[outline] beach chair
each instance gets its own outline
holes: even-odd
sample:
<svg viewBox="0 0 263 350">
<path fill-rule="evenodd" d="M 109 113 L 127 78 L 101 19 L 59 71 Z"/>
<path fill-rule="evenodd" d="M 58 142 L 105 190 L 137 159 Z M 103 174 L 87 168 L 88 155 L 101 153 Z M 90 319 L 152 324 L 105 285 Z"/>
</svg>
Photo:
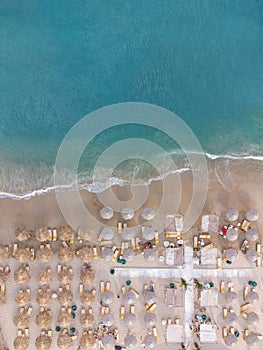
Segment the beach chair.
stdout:
<svg viewBox="0 0 263 350">
<path fill-rule="evenodd" d="M 198 238 L 199 237 L 195 236 L 193 238 L 193 247 L 194 249 L 198 249 Z"/>
<path fill-rule="evenodd" d="M 123 255 L 125 248 L 125 242 L 123 242 L 122 241 L 121 246 L 120 254 Z"/>
<path fill-rule="evenodd" d="M 111 283 L 110 282 L 106 282 L 105 289 L 106 292 L 109 292 L 111 289 Z"/>
<path fill-rule="evenodd" d="M 133 239 L 132 237 L 131 242 L 132 249 L 136 249 L 136 243 L 134 237 Z"/>
<path fill-rule="evenodd" d="M 154 237 L 155 244 L 159 244 L 159 235 L 158 231 L 155 231 L 155 239 Z"/>
<path fill-rule="evenodd" d="M 235 334 L 235 330 L 234 327 L 230 327 L 229 333 L 234 335 Z"/>
<path fill-rule="evenodd" d="M 240 306 L 240 310 L 243 311 L 248 309 L 250 305 L 250 303 L 248 302 Z"/>
<path fill-rule="evenodd" d="M 132 305 L 130 307 L 130 313 L 134 315 L 135 315 L 135 307 L 136 306 Z"/>
<path fill-rule="evenodd" d="M 98 259 L 97 247 L 94 246 L 93 249 L 93 257 L 95 260 Z"/>
<path fill-rule="evenodd" d="M 6 291 L 5 283 L 4 285 L 3 283 L 0 287 L 0 293 L 1 295 L 5 295 Z"/>
<path fill-rule="evenodd" d="M 222 332 L 223 339 L 227 339 L 226 338 L 228 334 L 227 329 L 226 327 L 223 327 Z"/>
<path fill-rule="evenodd" d="M 167 325 L 171 325 L 172 324 L 172 320 L 173 319 L 169 318 L 167 320 Z"/>
<path fill-rule="evenodd" d="M 32 247 L 30 250 L 31 254 L 30 260 L 33 261 L 35 260 L 35 251 Z"/>
<path fill-rule="evenodd" d="M 126 222 L 124 223 L 123 224 L 123 229 L 126 229 L 128 226 Z"/>
<path fill-rule="evenodd" d="M 248 315 L 245 311 L 243 311 L 242 310 L 241 315 L 244 319 L 247 319 Z"/>
<path fill-rule="evenodd" d="M 220 291 L 222 294 L 225 293 L 225 283 L 226 282 L 222 281 L 220 283 Z"/>
<path fill-rule="evenodd" d="M 262 266 L 262 260 L 261 256 L 258 256 L 256 263 L 256 267 L 259 268 L 263 267 Z"/>
<path fill-rule="evenodd" d="M 248 228 L 249 228 L 251 223 L 248 221 L 244 219 L 242 222 L 240 227 L 242 231 L 243 230 L 245 232 L 247 232 Z"/>
<path fill-rule="evenodd" d="M 102 319 L 105 314 L 105 306 L 102 306 L 100 312 L 100 319 Z"/>
<path fill-rule="evenodd" d="M 119 249 L 115 249 L 114 252 L 114 256 L 113 254 L 112 261 L 115 262 L 116 262 L 117 259 L 119 254 Z"/>
<path fill-rule="evenodd" d="M 158 341 L 158 335 L 156 327 L 153 327 L 152 330 L 154 336 L 157 341 Z"/>
<path fill-rule="evenodd" d="M 62 265 L 60 264 L 58 264 L 57 269 L 57 273 L 61 273 L 62 269 Z"/>
<path fill-rule="evenodd" d="M 217 268 L 219 271 L 222 267 L 222 259 L 223 258 L 219 257 L 217 259 Z"/>
<path fill-rule="evenodd" d="M 100 284 L 100 292 L 102 295 L 105 291 L 105 285 L 104 281 L 101 281 Z"/>
<path fill-rule="evenodd" d="M 48 231 L 49 237 L 48 235 L 48 240 L 51 241 L 53 240 L 53 234 L 52 229 L 49 228 Z"/>
<path fill-rule="evenodd" d="M 139 297 L 139 293 L 132 288 L 130 288 L 129 291 L 133 293 L 136 297 L 137 300 Z"/>
<path fill-rule="evenodd" d="M 140 247 L 140 239 L 141 238 L 137 237 L 135 239 L 135 249 L 137 249 L 137 251 Z"/>
<path fill-rule="evenodd" d="M 28 307 L 28 309 L 26 313 L 29 317 L 32 313 L 33 309 L 32 307 Z"/>
<path fill-rule="evenodd" d="M 123 306 L 121 306 L 120 313 L 120 319 L 124 319 L 125 313 L 125 307 Z"/>
<path fill-rule="evenodd" d="M 226 320 L 227 314 L 228 313 L 226 308 L 223 308 L 223 319 Z"/>
<path fill-rule="evenodd" d="M 25 328 L 24 333 L 25 336 L 28 337 L 29 337 L 29 329 L 27 328 Z"/>
<path fill-rule="evenodd" d="M 155 308 L 156 310 L 157 304 L 156 302 L 152 304 L 147 308 L 147 312 L 150 313 L 154 312 Z"/>
<path fill-rule="evenodd" d="M 245 287 L 244 289 L 243 296 L 244 302 L 247 298 L 247 296 L 249 292 L 249 287 Z"/>
<path fill-rule="evenodd" d="M 200 234 L 199 237 L 201 239 L 210 239 L 210 234 Z"/>
<path fill-rule="evenodd" d="M 259 258 L 261 256 L 261 252 L 262 248 L 261 250 L 261 244 L 259 243 L 256 244 L 256 250 Z"/>
<path fill-rule="evenodd" d="M 246 329 L 245 328 L 244 333 L 243 339 L 246 341 L 247 338 L 250 333 L 249 329 Z"/>
<path fill-rule="evenodd" d="M 75 243 L 75 235 L 72 231 L 72 234 L 70 238 L 69 242 L 71 245 Z"/>
<path fill-rule="evenodd" d="M 122 223 L 120 222 L 118 222 L 117 226 L 117 230 L 118 234 L 121 234 L 122 232 Z"/>
<path fill-rule="evenodd" d="M 180 322 L 178 318 L 175 319 L 175 324 L 178 325 L 180 324 Z"/>
<path fill-rule="evenodd" d="M 17 252 L 18 248 L 18 244 L 16 243 L 14 243 L 13 246 L 13 256 L 15 256 Z"/>
<path fill-rule="evenodd" d="M 105 309 L 105 314 L 108 314 L 110 311 L 109 305 L 108 307 L 106 304 Z"/>
<path fill-rule="evenodd" d="M 22 331 L 23 330 L 19 329 L 17 331 L 17 336 L 22 336 Z"/>
<path fill-rule="evenodd" d="M 122 286 L 121 290 L 123 295 L 126 293 L 126 287 L 124 286 Z"/>
<path fill-rule="evenodd" d="M 67 242 L 66 241 L 62 241 L 62 246 L 65 248 L 69 248 L 69 246 Z"/>
<path fill-rule="evenodd" d="M 52 332 L 53 331 L 49 330 L 48 329 L 47 334 L 48 337 L 52 337 Z"/>
<path fill-rule="evenodd" d="M 54 228 L 53 227 L 52 236 L 53 241 L 57 241 L 57 230 L 58 229 Z"/>
</svg>

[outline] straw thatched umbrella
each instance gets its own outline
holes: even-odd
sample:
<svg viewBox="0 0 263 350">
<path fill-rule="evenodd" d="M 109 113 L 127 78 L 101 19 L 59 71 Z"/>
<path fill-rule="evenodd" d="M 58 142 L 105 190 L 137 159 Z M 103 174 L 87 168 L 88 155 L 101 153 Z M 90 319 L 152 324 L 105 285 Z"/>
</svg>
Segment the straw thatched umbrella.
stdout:
<svg viewBox="0 0 263 350">
<path fill-rule="evenodd" d="M 246 253 L 246 257 L 248 261 L 252 263 L 257 261 L 258 256 L 256 251 L 254 250 L 248 250 Z"/>
<path fill-rule="evenodd" d="M 128 221 L 129 220 L 133 219 L 134 215 L 135 214 L 133 209 L 129 207 L 125 207 L 127 208 L 123 208 L 121 212 L 122 217 L 123 219 Z"/>
<path fill-rule="evenodd" d="M 36 321 L 35 321 L 38 327 L 43 328 L 48 328 L 52 321 L 52 314 L 50 309 L 47 310 L 44 310 L 39 312 L 36 316 Z"/>
<path fill-rule="evenodd" d="M 15 255 L 15 259 L 19 262 L 23 264 L 27 263 L 30 259 L 31 257 L 31 253 L 29 248 L 18 248 L 18 249 Z"/>
<path fill-rule="evenodd" d="M 237 343 L 237 338 L 232 334 L 228 334 L 226 338 L 225 339 L 225 344 L 230 347 Z"/>
<path fill-rule="evenodd" d="M 94 315 L 91 313 L 85 312 L 81 314 L 80 319 L 81 324 L 85 327 L 87 327 L 93 324 L 94 320 Z"/>
<path fill-rule="evenodd" d="M 102 218 L 107 220 L 112 218 L 114 213 L 113 212 L 112 208 L 108 207 L 104 207 L 100 210 L 100 214 Z"/>
<path fill-rule="evenodd" d="M 258 231 L 257 231 L 253 229 L 249 228 L 246 234 L 246 236 L 247 240 L 254 241 L 256 241 L 259 237 Z"/>
<path fill-rule="evenodd" d="M 23 312 L 19 312 L 14 316 L 13 321 L 14 325 L 18 328 L 20 329 L 24 329 L 29 327 L 30 317 L 30 316 L 25 309 Z"/>
<path fill-rule="evenodd" d="M 5 293 L 4 295 L 0 294 L 0 307 L 1 307 L 5 305 L 7 301 Z"/>
<path fill-rule="evenodd" d="M 46 227 L 42 227 L 44 228 L 40 228 L 36 230 L 35 234 L 35 238 L 40 242 L 45 242 L 50 240 L 50 233 L 48 228 Z"/>
<path fill-rule="evenodd" d="M 64 287 L 58 292 L 58 300 L 61 305 L 67 305 L 71 303 L 73 299 L 73 294 L 70 288 L 68 289 Z"/>
<path fill-rule="evenodd" d="M 29 344 L 29 337 L 27 336 L 17 336 L 14 340 L 14 349 L 17 350 L 26 350 L 28 348 Z"/>
<path fill-rule="evenodd" d="M 3 271 L 0 271 L 0 285 L 2 285 L 6 283 L 9 277 L 9 274 L 11 273 L 6 273 L 4 269 Z"/>
<path fill-rule="evenodd" d="M 30 278 L 30 270 L 29 266 L 22 266 L 15 271 L 14 276 L 15 282 L 19 284 L 24 284 L 28 282 Z"/>
<path fill-rule="evenodd" d="M 156 338 L 152 335 L 147 335 L 144 340 L 144 344 L 146 349 L 153 349 L 157 343 L 157 342 Z"/>
<path fill-rule="evenodd" d="M 114 294 L 110 291 L 108 291 L 102 294 L 102 303 L 106 305 L 107 305 L 111 304 L 114 300 Z"/>
<path fill-rule="evenodd" d="M 148 291 L 145 296 L 145 301 L 147 304 L 151 304 L 155 302 L 156 300 L 156 294 L 154 292 Z"/>
<path fill-rule="evenodd" d="M 59 272 L 58 273 L 58 277 L 59 281 L 63 284 L 67 284 L 71 282 L 73 278 L 73 271 L 71 269 L 67 268 L 61 268 L 63 269 Z"/>
<path fill-rule="evenodd" d="M 259 319 L 258 313 L 257 315 L 255 312 L 252 312 L 248 314 L 247 319 L 247 323 L 251 325 L 252 324 L 258 323 Z"/>
<path fill-rule="evenodd" d="M 157 319 L 155 314 L 153 313 L 146 313 L 144 319 L 145 322 L 147 326 L 151 327 L 155 325 Z"/>
<path fill-rule="evenodd" d="M 58 236 L 61 241 L 67 241 L 71 240 L 74 236 L 75 235 L 75 231 L 69 226 L 61 226 L 58 230 Z"/>
<path fill-rule="evenodd" d="M 142 218 L 146 220 L 151 220 L 153 219 L 155 215 L 155 211 L 151 208 L 145 208 L 142 213 Z"/>
<path fill-rule="evenodd" d="M 229 221 L 236 221 L 238 218 L 239 214 L 238 210 L 237 210 L 233 208 L 232 208 L 228 210 L 225 216 L 226 220 Z"/>
<path fill-rule="evenodd" d="M 52 276 L 52 272 L 51 269 L 43 269 L 39 271 L 37 279 L 39 284 L 46 284 L 46 285 L 50 283 L 51 281 Z"/>
<path fill-rule="evenodd" d="M 32 231 L 25 228 L 26 227 L 20 227 L 22 228 L 17 228 L 15 231 L 16 238 L 20 241 L 25 241 L 32 237 Z"/>
<path fill-rule="evenodd" d="M 108 227 L 104 227 L 101 231 L 100 235 L 103 241 L 104 240 L 112 240 L 112 239 L 114 236 L 114 232 L 112 228 Z"/>
<path fill-rule="evenodd" d="M 130 305 L 133 304 L 136 298 L 135 294 L 133 292 L 127 291 L 124 295 L 124 301 L 125 303 Z"/>
<path fill-rule="evenodd" d="M 79 252 L 79 256 L 81 260 L 87 263 L 90 263 L 92 261 L 93 257 L 93 252 L 91 247 L 86 247 L 88 246 L 81 248 Z"/>
<path fill-rule="evenodd" d="M 11 255 L 11 253 L 8 247 L 6 247 L 0 246 L 0 259 L 1 263 L 3 261 L 5 261 L 9 259 Z"/>
<path fill-rule="evenodd" d="M 69 334 L 65 334 L 61 333 L 58 337 L 57 342 L 58 347 L 64 350 L 70 349 L 72 345 L 73 341 L 70 335 Z"/>
<path fill-rule="evenodd" d="M 53 252 L 51 248 L 45 245 L 44 247 L 38 249 L 36 253 L 36 256 L 38 260 L 45 263 L 50 261 L 53 255 Z"/>
<path fill-rule="evenodd" d="M 237 299 L 237 293 L 233 291 L 228 291 L 226 295 L 227 302 L 228 301 L 230 302 Z"/>
<path fill-rule="evenodd" d="M 135 237 L 135 233 L 133 229 L 131 228 L 124 228 L 122 232 L 122 239 L 126 240 L 130 240 Z"/>
<path fill-rule="evenodd" d="M 148 241 L 152 240 L 152 238 L 153 240 L 155 236 L 155 232 L 152 227 L 146 227 L 143 232 L 143 238 Z"/>
<path fill-rule="evenodd" d="M 226 233 L 226 237 L 229 241 L 233 241 L 232 242 L 237 240 L 238 238 L 238 231 L 234 229 L 228 229 Z"/>
<path fill-rule="evenodd" d="M 235 261 L 237 258 L 237 251 L 235 249 L 229 248 L 231 249 L 227 249 L 225 253 L 226 257 L 227 260 L 231 261 Z"/>
<path fill-rule="evenodd" d="M 258 301 L 259 300 L 259 296 L 257 292 L 253 291 L 250 291 L 247 296 L 247 300 L 249 303 L 253 303 Z"/>
<path fill-rule="evenodd" d="M 130 262 L 134 259 L 135 255 L 135 253 L 133 249 L 132 248 L 128 248 L 124 250 L 123 258 L 127 261 Z"/>
<path fill-rule="evenodd" d="M 109 335 L 104 335 L 102 339 L 102 344 L 104 349 L 109 350 L 113 350 L 115 345 L 115 342 L 113 337 Z"/>
<path fill-rule="evenodd" d="M 106 315 L 105 313 L 102 319 L 102 321 L 107 327 L 108 325 L 108 327 L 113 325 L 114 321 L 114 317 L 111 313 L 107 313 Z"/>
<path fill-rule="evenodd" d="M 52 298 L 52 291 L 49 289 L 39 289 L 37 293 L 37 295 L 36 300 L 39 305 L 43 307 L 47 306 L 50 302 Z"/>
<path fill-rule="evenodd" d="M 95 299 L 95 295 L 94 291 L 90 290 L 86 290 L 82 293 L 81 297 L 81 301 L 83 305 L 87 306 L 91 304 Z"/>
<path fill-rule="evenodd" d="M 59 249 L 58 254 L 59 260 L 63 262 L 69 262 L 73 260 L 74 256 L 74 252 L 72 248 L 71 247 L 67 247 L 61 246 Z"/>
<path fill-rule="evenodd" d="M 102 254 L 102 258 L 106 261 L 110 261 L 113 257 L 114 254 L 112 249 L 107 247 L 104 250 L 103 248 Z"/>
<path fill-rule="evenodd" d="M 90 334 L 86 332 L 84 332 L 81 337 L 80 340 L 80 345 L 83 349 L 88 350 L 94 348 L 95 342 L 95 338 L 93 334 Z"/>
<path fill-rule="evenodd" d="M 251 209 L 247 211 L 246 214 L 246 219 L 249 221 L 257 221 L 259 217 L 259 214 L 257 210 L 255 209 Z"/>
<path fill-rule="evenodd" d="M 130 349 L 135 347 L 137 343 L 137 340 L 135 336 L 133 335 L 127 335 L 124 339 L 124 344 L 126 348 Z"/>
<path fill-rule="evenodd" d="M 72 317 L 71 312 L 68 312 L 68 310 L 63 308 L 62 308 L 59 314 L 58 315 L 57 321 L 59 326 L 63 328 L 68 328 L 72 322 Z"/>
<path fill-rule="evenodd" d="M 155 260 L 156 256 L 155 250 L 151 248 L 149 248 L 145 250 L 144 254 L 144 258 L 149 262 Z"/>
<path fill-rule="evenodd" d="M 36 338 L 35 345 L 38 350 L 47 350 L 51 348 L 52 342 L 52 337 L 47 335 L 41 335 Z"/>
<path fill-rule="evenodd" d="M 31 295 L 30 290 L 20 290 L 17 295 L 15 299 L 16 304 L 21 307 L 22 307 L 30 303 L 31 299 Z"/>
<path fill-rule="evenodd" d="M 89 283 L 93 282 L 93 281 L 95 277 L 95 272 L 91 267 L 84 265 L 82 268 L 80 275 L 80 277 L 81 281 L 85 284 L 89 284 Z"/>
<path fill-rule="evenodd" d="M 255 344 L 258 340 L 258 338 L 255 334 L 251 333 L 253 334 L 250 334 L 247 336 L 246 341 L 247 345 L 251 345 Z"/>
<path fill-rule="evenodd" d="M 231 312 L 227 314 L 226 318 L 226 322 L 227 324 L 231 324 L 235 322 L 236 322 L 237 318 L 237 317 L 236 313 L 232 312 Z"/>
<path fill-rule="evenodd" d="M 135 323 L 136 319 L 134 314 L 130 313 L 127 313 L 126 315 L 125 313 L 124 320 L 127 325 L 127 326 L 131 326 Z"/>
</svg>

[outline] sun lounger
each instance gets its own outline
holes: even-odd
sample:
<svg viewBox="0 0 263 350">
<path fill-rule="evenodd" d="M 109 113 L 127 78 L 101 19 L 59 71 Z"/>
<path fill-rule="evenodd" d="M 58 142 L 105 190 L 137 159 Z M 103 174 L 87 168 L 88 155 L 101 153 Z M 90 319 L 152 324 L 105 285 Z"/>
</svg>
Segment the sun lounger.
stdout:
<svg viewBox="0 0 263 350">
<path fill-rule="evenodd" d="M 123 306 L 121 306 L 120 314 L 120 318 L 123 319 L 124 319 L 125 313 L 125 307 Z"/>
<path fill-rule="evenodd" d="M 69 246 L 67 242 L 66 241 L 62 241 L 62 245 L 64 248 L 68 248 Z"/>
<path fill-rule="evenodd" d="M 84 287 L 82 283 L 80 283 L 79 292 L 80 290 L 80 298 L 82 296 L 84 291 Z"/>
<path fill-rule="evenodd" d="M 100 312 L 100 318 L 102 319 L 105 313 L 105 306 L 102 306 Z"/>
<path fill-rule="evenodd" d="M 123 296 L 126 292 L 126 287 L 124 286 L 123 285 L 121 289 L 122 291 Z"/>
<path fill-rule="evenodd" d="M 136 297 L 137 300 L 139 297 L 139 293 L 132 288 L 130 288 L 129 291 L 133 293 L 134 293 L 134 294 Z"/>
<path fill-rule="evenodd" d="M 223 258 L 219 257 L 217 259 L 217 269 L 221 269 L 222 267 L 222 259 Z"/>
<path fill-rule="evenodd" d="M 94 246 L 93 249 L 93 257 L 95 260 L 98 259 L 97 247 Z"/>
<path fill-rule="evenodd" d="M 28 309 L 26 313 L 29 317 L 30 316 L 33 310 L 33 308 L 32 307 L 28 307 Z"/>
<path fill-rule="evenodd" d="M 225 282 L 223 281 L 221 281 L 220 286 L 220 291 L 221 293 L 225 293 Z"/>
<path fill-rule="evenodd" d="M 241 224 L 241 228 L 240 226 L 241 230 L 243 230 L 244 232 L 248 232 L 247 231 L 250 226 L 250 222 L 244 219 Z"/>
<path fill-rule="evenodd" d="M 53 236 L 52 229 L 48 229 L 48 235 L 49 233 L 48 240 L 51 241 L 53 240 Z"/>
<path fill-rule="evenodd" d="M 110 282 L 106 282 L 105 288 L 106 292 L 110 291 L 111 290 L 111 286 Z"/>
<path fill-rule="evenodd" d="M 55 228 L 54 227 L 52 233 L 53 241 L 57 241 L 57 229 Z"/>
<path fill-rule="evenodd" d="M 193 238 L 193 245 L 194 249 L 198 249 L 198 238 L 199 237 L 195 236 Z"/>
<path fill-rule="evenodd" d="M 105 291 L 105 285 L 104 281 L 101 281 L 100 284 L 100 292 L 102 295 Z"/>
<path fill-rule="evenodd" d="M 117 258 L 119 254 L 119 249 L 115 249 L 113 257 L 112 256 L 112 261 L 115 262 L 116 262 Z"/>
<path fill-rule="evenodd" d="M 244 331 L 244 335 L 243 339 L 246 341 L 247 338 L 250 333 L 249 329 L 245 329 Z"/>
<path fill-rule="evenodd" d="M 135 240 L 133 237 L 131 240 L 132 249 L 136 249 L 136 245 Z"/>
<path fill-rule="evenodd" d="M 172 320 L 173 319 L 169 318 L 167 320 L 167 325 L 171 325 L 172 324 Z"/>
<path fill-rule="evenodd" d="M 155 308 L 156 310 L 157 304 L 156 302 L 152 304 L 147 308 L 147 312 L 150 313 L 154 312 Z"/>
<path fill-rule="evenodd" d="M 127 223 L 123 223 L 123 229 L 124 229 L 128 227 Z"/>
<path fill-rule="evenodd" d="M 125 243 L 123 242 L 122 241 L 121 246 L 120 254 L 123 255 L 125 247 Z"/>
<path fill-rule="evenodd" d="M 223 308 L 223 319 L 226 320 L 227 314 L 228 313 L 226 308 Z"/>
<path fill-rule="evenodd" d="M 139 245 L 140 241 L 140 239 L 141 238 L 137 237 L 135 239 L 135 249 L 139 249 L 140 247 L 140 243 Z"/>
<path fill-rule="evenodd" d="M 227 329 L 226 327 L 223 327 L 222 332 L 223 339 L 227 339 L 226 338 L 228 334 Z"/>
<path fill-rule="evenodd" d="M 155 244 L 158 244 L 159 242 L 159 235 L 158 231 L 155 231 Z"/>
<path fill-rule="evenodd" d="M 179 319 L 177 317 L 175 320 L 175 324 L 178 325 L 180 324 Z"/>
<path fill-rule="evenodd" d="M 5 295 L 6 290 L 5 285 L 6 284 L 2 284 L 0 287 L 0 293 L 1 295 Z"/>
<path fill-rule="evenodd" d="M 153 334 L 156 340 L 158 340 L 158 335 L 156 327 L 154 327 L 152 328 Z"/>
<path fill-rule="evenodd" d="M 22 330 L 18 329 L 17 332 L 17 336 L 22 336 Z"/>
<path fill-rule="evenodd" d="M 250 307 L 250 302 L 249 304 L 248 302 L 240 306 L 240 310 L 243 311 L 247 309 L 248 309 L 249 305 Z"/>
<path fill-rule="evenodd" d="M 52 332 L 53 331 L 49 330 L 47 332 L 48 337 L 52 337 Z"/>
<path fill-rule="evenodd" d="M 117 231 L 120 235 L 122 232 L 122 223 L 120 222 L 118 222 L 117 227 Z"/>
<path fill-rule="evenodd" d="M 17 252 L 18 248 L 18 244 L 16 243 L 14 243 L 13 248 L 13 256 L 15 256 Z"/>
<path fill-rule="evenodd" d="M 130 313 L 135 315 L 135 307 L 136 306 L 132 305 L 130 307 Z"/>
<path fill-rule="evenodd" d="M 210 239 L 210 234 L 200 234 L 199 237 L 201 239 Z"/>
<path fill-rule="evenodd" d="M 262 260 L 261 256 L 258 256 L 256 263 L 256 267 L 259 268 L 263 267 L 262 266 Z"/>
<path fill-rule="evenodd" d="M 246 319 L 247 319 L 248 315 L 245 311 L 242 311 L 241 314 L 242 317 Z"/>
<path fill-rule="evenodd" d="M 105 314 L 108 314 L 110 311 L 109 305 L 108 307 L 106 304 L 105 309 Z"/>
</svg>

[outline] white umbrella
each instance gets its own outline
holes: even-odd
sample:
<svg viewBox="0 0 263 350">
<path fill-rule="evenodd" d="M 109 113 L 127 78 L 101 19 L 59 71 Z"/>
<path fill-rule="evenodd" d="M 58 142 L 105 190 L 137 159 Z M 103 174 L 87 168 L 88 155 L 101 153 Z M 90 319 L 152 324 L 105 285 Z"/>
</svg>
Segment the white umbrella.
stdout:
<svg viewBox="0 0 263 350">
<path fill-rule="evenodd" d="M 249 345 L 253 345 L 254 344 L 258 341 L 258 338 L 255 334 L 251 333 L 253 334 L 249 334 L 246 339 L 246 343 Z"/>
<path fill-rule="evenodd" d="M 237 251 L 235 249 L 229 248 L 231 249 L 227 249 L 225 255 L 226 255 L 226 259 L 230 261 L 232 261 L 236 260 L 237 256 Z"/>
<path fill-rule="evenodd" d="M 137 342 L 137 340 L 135 336 L 131 335 L 127 335 L 124 339 L 124 344 L 126 348 L 130 349 L 136 346 Z"/>
<path fill-rule="evenodd" d="M 135 299 L 136 298 L 134 293 L 129 291 L 127 291 L 124 295 L 124 301 L 126 304 L 130 304 L 129 305 L 134 303 Z"/>
<path fill-rule="evenodd" d="M 228 291 L 226 295 L 226 297 L 228 301 L 232 301 L 236 299 L 237 299 L 237 293 L 233 291 Z"/>
<path fill-rule="evenodd" d="M 132 326 L 135 322 L 136 319 L 134 314 L 130 313 L 126 313 L 128 314 L 125 314 L 124 319 L 125 323 L 129 326 Z"/>
<path fill-rule="evenodd" d="M 254 312 L 252 312 L 248 314 L 247 319 L 248 324 L 250 324 L 250 325 L 258 322 L 259 320 L 259 316 Z"/>
<path fill-rule="evenodd" d="M 102 296 L 102 300 L 103 304 L 109 305 L 110 304 L 114 301 L 114 294 L 110 291 L 103 293 Z"/>
<path fill-rule="evenodd" d="M 110 350 L 114 348 L 115 344 L 115 342 L 113 337 L 109 335 L 104 335 L 102 339 L 102 344 L 104 349 Z"/>
<path fill-rule="evenodd" d="M 145 301 L 147 304 L 151 304 L 155 302 L 156 300 L 156 296 L 154 292 L 148 291 L 145 296 Z"/>
<path fill-rule="evenodd" d="M 121 212 L 122 218 L 125 220 L 131 220 L 134 216 L 134 210 L 132 208 L 128 207 L 124 208 L 123 208 Z"/>
<path fill-rule="evenodd" d="M 237 210 L 233 208 L 232 208 L 228 210 L 225 216 L 227 221 L 235 221 L 237 220 L 239 215 L 238 210 Z"/>
<path fill-rule="evenodd" d="M 114 254 L 111 248 L 107 248 L 107 246 L 102 252 L 102 258 L 107 261 L 110 261 L 113 257 Z"/>
<path fill-rule="evenodd" d="M 127 240 L 132 240 L 130 239 L 134 238 L 135 234 L 134 230 L 130 228 L 124 228 L 122 232 L 122 239 Z"/>
<path fill-rule="evenodd" d="M 142 213 L 142 215 L 143 219 L 147 220 L 151 220 L 153 219 L 155 215 L 155 211 L 151 208 L 145 208 Z"/>
<path fill-rule="evenodd" d="M 112 218 L 114 213 L 113 212 L 112 208 L 108 207 L 104 207 L 100 210 L 100 214 L 102 218 L 107 220 Z"/>
<path fill-rule="evenodd" d="M 247 211 L 246 216 L 247 220 L 250 221 L 257 221 L 259 217 L 259 214 L 257 210 L 255 209 L 251 209 Z"/>
<path fill-rule="evenodd" d="M 246 236 L 247 240 L 254 241 L 256 241 L 259 237 L 258 231 L 257 231 L 253 229 L 249 228 L 246 234 Z"/>
<path fill-rule="evenodd" d="M 104 227 L 101 231 L 100 235 L 103 240 L 111 240 L 114 236 L 114 232 L 112 228 L 108 227 Z"/>
<path fill-rule="evenodd" d="M 237 317 L 236 313 L 231 312 L 227 314 L 226 321 L 227 324 L 231 324 L 235 322 L 236 322 L 237 318 Z"/>
<path fill-rule="evenodd" d="M 128 248 L 124 250 L 123 258 L 127 261 L 130 262 L 134 259 L 135 255 L 134 250 L 132 248 Z"/>
<path fill-rule="evenodd" d="M 149 249 L 146 249 L 144 253 L 144 257 L 146 260 L 150 262 L 151 261 L 155 260 L 156 257 L 155 250 L 151 248 L 147 248 Z"/>
<path fill-rule="evenodd" d="M 226 338 L 225 340 L 225 344 L 230 347 L 231 346 L 237 343 L 237 339 L 233 334 L 229 334 Z"/>
<path fill-rule="evenodd" d="M 254 250 L 249 250 L 246 252 L 246 256 L 249 262 L 253 262 L 257 261 L 258 256 L 256 251 Z"/>
<path fill-rule="evenodd" d="M 249 303 L 253 303 L 258 301 L 259 300 L 259 296 L 258 293 L 254 292 L 255 291 L 250 291 L 247 296 L 247 299 Z"/>
<path fill-rule="evenodd" d="M 106 326 L 112 326 L 114 322 L 114 316 L 110 313 L 108 313 L 104 315 L 102 321 Z"/>
<path fill-rule="evenodd" d="M 152 335 L 147 335 L 144 340 L 144 344 L 146 349 L 153 349 L 157 343 L 157 342 L 156 338 Z"/>
<path fill-rule="evenodd" d="M 238 236 L 238 231 L 234 229 L 228 229 L 226 233 L 226 237 L 229 241 L 233 241 L 237 240 Z"/>
<path fill-rule="evenodd" d="M 143 232 L 143 238 L 149 241 L 150 240 L 154 239 L 155 235 L 155 232 L 152 227 L 146 227 Z"/>
<path fill-rule="evenodd" d="M 144 319 L 144 320 L 146 324 L 146 325 L 151 327 L 155 325 L 156 321 L 156 315 L 153 313 L 146 313 Z"/>
</svg>

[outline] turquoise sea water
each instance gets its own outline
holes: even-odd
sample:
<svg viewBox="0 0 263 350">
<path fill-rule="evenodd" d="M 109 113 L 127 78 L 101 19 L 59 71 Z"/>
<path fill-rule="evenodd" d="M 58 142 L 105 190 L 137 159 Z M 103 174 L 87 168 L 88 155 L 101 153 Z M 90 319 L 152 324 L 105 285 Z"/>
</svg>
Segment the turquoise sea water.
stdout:
<svg viewBox="0 0 263 350">
<path fill-rule="evenodd" d="M 0 116 L 0 191 L 7 193 L 28 193 L 34 189 L 40 190 L 53 185 L 53 167 L 59 145 L 72 126 L 88 113 L 110 104 L 133 101 L 152 103 L 166 108 L 180 116 L 192 129 L 198 138 L 205 152 L 213 155 L 263 156 L 263 1 L 189 0 L 139 0 L 106 2 L 101 0 L 63 2 L 47 0 L 41 1 L 1 0 L 0 5 L 0 89 L 1 93 Z M 113 129 L 102 134 L 95 140 L 93 148 L 89 150 L 90 159 L 94 160 L 104 147 L 117 139 L 137 136 L 154 140 L 173 152 L 174 145 L 165 139 L 163 135 L 155 131 L 134 126 L 133 128 Z M 86 171 L 88 183 L 89 162 L 82 166 Z"/>
</svg>

